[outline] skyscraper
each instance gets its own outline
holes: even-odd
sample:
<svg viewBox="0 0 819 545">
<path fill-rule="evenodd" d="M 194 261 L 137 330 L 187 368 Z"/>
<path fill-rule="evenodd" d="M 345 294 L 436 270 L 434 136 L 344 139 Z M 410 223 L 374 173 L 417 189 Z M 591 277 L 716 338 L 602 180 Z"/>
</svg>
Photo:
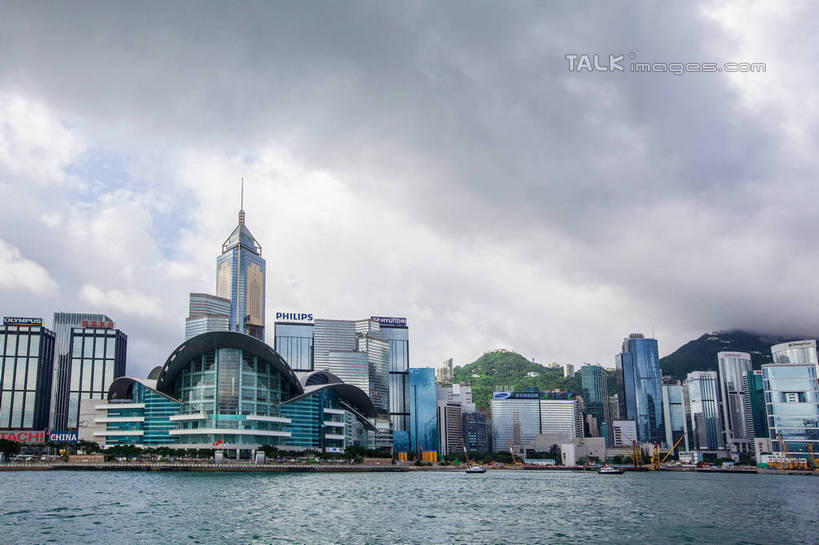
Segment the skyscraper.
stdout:
<svg viewBox="0 0 819 545">
<path fill-rule="evenodd" d="M 675 384 L 665 384 L 662 386 L 663 398 L 663 411 L 666 437 L 665 440 L 669 449 L 682 437 L 685 436 L 682 444 L 678 446 L 678 450 L 689 450 L 689 444 L 687 435 L 686 416 L 684 401 L 683 387 L 678 382 Z"/>
<path fill-rule="evenodd" d="M 265 303 L 266 263 L 261 254 L 263 249 L 245 225 L 245 212 L 240 208 L 237 226 L 222 245 L 222 253 L 217 259 L 217 295 L 231 301 L 229 330 L 247 334 L 265 341 Z"/>
<path fill-rule="evenodd" d="M 83 323 L 92 324 L 108 324 L 114 321 L 105 314 L 54 312 L 52 329 L 55 334 L 55 343 L 52 388 L 50 406 L 49 429 L 64 429 L 65 416 L 68 410 L 67 405 L 68 399 L 67 390 L 70 376 L 63 369 L 70 369 L 70 359 L 68 355 L 71 338 L 71 330 L 75 327 L 81 327 Z M 55 419 L 58 412 L 61 416 L 62 426 L 56 424 Z"/>
<path fill-rule="evenodd" d="M 42 318 L 28 318 L 6 317 L 0 330 L 0 429 L 16 429 L 41 430 L 48 427 L 53 367 L 55 334 L 49 330 L 42 327 Z"/>
<path fill-rule="evenodd" d="M 490 447 L 488 424 L 485 414 L 480 412 L 466 412 L 462 414 L 462 430 L 465 447 L 470 451 L 487 452 Z"/>
<path fill-rule="evenodd" d="M 186 319 L 185 328 L 185 338 L 188 339 L 200 334 L 213 331 L 228 331 L 230 327 L 231 300 L 225 298 L 203 293 L 189 293 L 189 315 Z"/>
<path fill-rule="evenodd" d="M 438 401 L 438 424 L 440 435 L 440 452 L 442 457 L 448 454 L 460 454 L 463 450 L 462 419 L 462 409 L 460 404 L 443 401 Z"/>
<path fill-rule="evenodd" d="M 688 392 L 689 406 L 693 431 L 697 450 L 722 450 L 724 446 L 718 399 L 719 385 L 718 387 L 717 373 L 713 371 L 694 371 L 687 374 L 686 385 Z"/>
<path fill-rule="evenodd" d="M 439 451 L 439 437 L 437 417 L 437 397 L 435 375 L 435 368 L 409 368 L 410 392 L 410 427 L 409 434 L 411 451 L 418 453 L 426 451 Z"/>
<path fill-rule="evenodd" d="M 752 369 L 751 354 L 740 352 L 720 352 L 717 354 L 720 385 L 722 418 L 725 435 L 725 445 L 731 452 L 746 453 L 751 451 L 752 425 L 747 419 L 745 383 L 742 378 Z"/>
<path fill-rule="evenodd" d="M 608 392 L 606 376 L 602 368 L 598 365 L 584 365 L 580 367 L 582 394 L 586 413 L 593 416 L 597 420 L 597 424 L 601 436 L 608 438 L 608 428 L 607 423 L 609 422 L 608 405 Z"/>
<path fill-rule="evenodd" d="M 540 392 L 494 392 L 490 405 L 491 409 L 492 440 L 493 450 L 497 452 L 507 450 L 509 445 L 518 446 L 532 442 L 541 431 Z"/>
<path fill-rule="evenodd" d="M 751 425 L 752 437 L 757 438 L 769 438 L 769 432 L 764 391 L 764 387 L 763 374 L 761 370 L 751 370 L 746 373 L 744 383 L 745 383 L 747 419 Z"/>
<path fill-rule="evenodd" d="M 656 339 L 645 338 L 642 334 L 634 333 L 624 340 L 621 353 L 616 356 L 616 361 L 620 408 L 620 418 L 636 422 L 638 442 L 661 442 L 665 440 L 665 434 L 662 401 L 662 377 L 659 365 L 658 347 Z"/>
</svg>

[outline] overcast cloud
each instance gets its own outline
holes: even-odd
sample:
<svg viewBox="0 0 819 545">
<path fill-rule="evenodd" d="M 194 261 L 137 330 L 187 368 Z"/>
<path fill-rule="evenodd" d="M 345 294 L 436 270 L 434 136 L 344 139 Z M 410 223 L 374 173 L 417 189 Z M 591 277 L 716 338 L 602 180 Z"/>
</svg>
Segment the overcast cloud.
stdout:
<svg viewBox="0 0 819 545">
<path fill-rule="evenodd" d="M 449 356 L 464 364 L 499 346 L 545 362 L 598 362 L 611 367 L 622 337 L 633 331 L 655 332 L 663 355 L 706 330 L 736 328 L 803 334 L 819 332 L 816 182 L 819 130 L 817 11 L 816 3 L 636 3 L 632 7 L 481 3 L 201 3 L 63 3 L 44 5 L 5 3 L 0 21 L 0 311 L 7 315 L 42 315 L 50 325 L 54 310 L 104 312 L 129 334 L 129 374 L 141 376 L 182 341 L 188 291 L 215 292 L 215 257 L 237 219 L 240 177 L 245 177 L 247 222 L 267 258 L 268 342 L 277 309 L 352 320 L 378 314 L 408 317 L 413 366 L 436 365 Z M 765 62 L 766 73 L 653 74 L 569 72 L 565 54 L 631 54 L 643 62 Z"/>
</svg>

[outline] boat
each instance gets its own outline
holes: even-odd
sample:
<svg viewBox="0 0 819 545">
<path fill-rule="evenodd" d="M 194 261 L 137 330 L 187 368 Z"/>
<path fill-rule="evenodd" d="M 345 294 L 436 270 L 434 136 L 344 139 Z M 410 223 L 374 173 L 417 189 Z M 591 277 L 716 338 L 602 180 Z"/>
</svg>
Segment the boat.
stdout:
<svg viewBox="0 0 819 545">
<path fill-rule="evenodd" d="M 623 474 L 625 470 L 620 468 L 617 468 L 607 464 L 605 464 L 596 472 L 599 474 Z"/>
<path fill-rule="evenodd" d="M 486 469 L 482 466 L 478 465 L 472 465 L 464 471 L 467 473 L 485 473 Z"/>
</svg>

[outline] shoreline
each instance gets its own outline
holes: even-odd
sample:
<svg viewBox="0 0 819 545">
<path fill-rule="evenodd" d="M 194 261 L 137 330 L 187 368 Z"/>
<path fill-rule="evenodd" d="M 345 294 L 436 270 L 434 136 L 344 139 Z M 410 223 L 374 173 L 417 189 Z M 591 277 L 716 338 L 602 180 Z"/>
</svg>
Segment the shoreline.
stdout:
<svg viewBox="0 0 819 545">
<path fill-rule="evenodd" d="M 244 472 L 267 473 L 356 473 L 365 472 L 398 473 L 422 471 L 445 472 L 463 472 L 464 468 L 451 466 L 439 467 L 404 465 L 354 465 L 332 464 L 287 464 L 213 463 L 145 462 L 62 463 L 44 462 L 33 463 L 10 463 L 0 464 L 0 471 L 122 471 L 153 472 Z M 746 468 L 725 469 L 719 468 L 710 469 L 702 468 L 663 468 L 662 472 L 675 472 L 784 475 L 819 475 L 818 471 L 790 470 L 774 470 L 750 467 Z M 556 471 L 593 472 L 580 467 L 562 466 L 540 467 L 513 467 L 487 467 L 487 471 L 509 470 L 514 471 Z M 629 472 L 648 472 L 648 469 L 638 470 L 631 468 L 622 468 Z"/>
</svg>

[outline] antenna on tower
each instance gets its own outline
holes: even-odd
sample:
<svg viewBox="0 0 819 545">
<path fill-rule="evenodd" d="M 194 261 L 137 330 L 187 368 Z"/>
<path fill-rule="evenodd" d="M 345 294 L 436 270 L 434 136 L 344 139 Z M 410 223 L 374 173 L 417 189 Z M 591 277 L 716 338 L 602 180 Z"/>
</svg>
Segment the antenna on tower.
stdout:
<svg viewBox="0 0 819 545">
<path fill-rule="evenodd" d="M 239 218 L 239 223 L 240 225 L 244 225 L 245 219 L 245 214 L 243 208 L 243 189 L 244 185 L 243 180 L 243 176 L 241 179 L 241 190 Z"/>
</svg>

